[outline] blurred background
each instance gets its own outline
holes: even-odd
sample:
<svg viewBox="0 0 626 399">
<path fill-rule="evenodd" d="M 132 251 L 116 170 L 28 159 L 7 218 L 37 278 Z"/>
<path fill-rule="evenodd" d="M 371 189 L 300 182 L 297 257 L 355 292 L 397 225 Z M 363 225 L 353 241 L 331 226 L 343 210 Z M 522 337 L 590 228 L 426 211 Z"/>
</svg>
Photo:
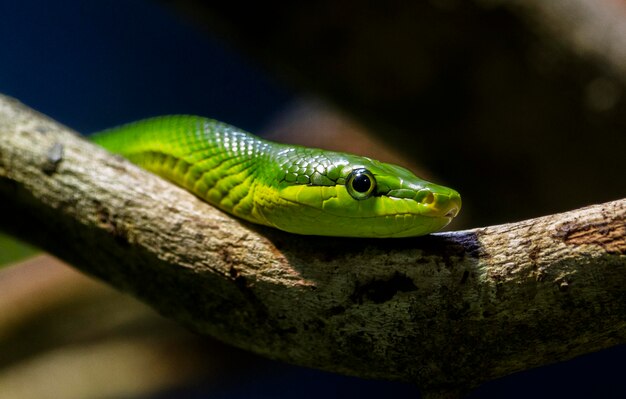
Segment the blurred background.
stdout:
<svg viewBox="0 0 626 399">
<path fill-rule="evenodd" d="M 620 53 L 626 54 L 626 33 L 610 27 L 626 19 L 626 3 L 615 0 L 573 2 L 582 8 L 536 6 L 534 1 L 507 7 L 497 1 L 479 2 L 432 0 L 427 2 L 375 4 L 319 2 L 315 5 L 227 2 L 209 5 L 196 1 L 0 1 L 0 90 L 83 134 L 150 116 L 183 112 L 212 117 L 275 140 L 353 152 L 405 165 L 424 177 L 457 188 L 463 196 L 464 210 L 450 228 L 459 229 L 515 221 L 625 197 L 626 99 L 624 93 L 626 62 L 620 63 Z M 27 244 L 0 232 L 0 317 L 0 398 L 142 398 L 343 397 L 418 396 L 417 388 L 409 384 L 363 380 L 272 362 L 187 332 L 137 302 L 83 276 Z M 626 397 L 623 361 L 626 349 L 622 346 L 559 364 L 517 374 L 486 384 L 469 396 L 479 398 Z M 598 37 L 605 47 L 593 46 Z"/>
</svg>

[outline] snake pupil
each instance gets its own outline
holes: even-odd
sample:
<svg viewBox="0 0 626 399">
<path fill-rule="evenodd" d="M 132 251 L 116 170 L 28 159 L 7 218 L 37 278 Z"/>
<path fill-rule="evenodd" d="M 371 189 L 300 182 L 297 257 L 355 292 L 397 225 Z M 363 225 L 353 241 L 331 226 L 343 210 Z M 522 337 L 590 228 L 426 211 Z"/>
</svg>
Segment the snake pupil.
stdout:
<svg viewBox="0 0 626 399">
<path fill-rule="evenodd" d="M 367 175 L 363 174 L 359 174 L 355 176 L 355 177 L 352 184 L 353 189 L 358 192 L 363 193 L 367 192 L 370 189 L 371 185 L 371 181 L 369 177 Z"/>
<path fill-rule="evenodd" d="M 363 200 L 369 198 L 374 191 L 376 185 L 376 181 L 373 175 L 367 169 L 361 168 L 352 171 L 347 178 L 346 187 L 349 194 L 354 198 L 358 200 Z"/>
</svg>

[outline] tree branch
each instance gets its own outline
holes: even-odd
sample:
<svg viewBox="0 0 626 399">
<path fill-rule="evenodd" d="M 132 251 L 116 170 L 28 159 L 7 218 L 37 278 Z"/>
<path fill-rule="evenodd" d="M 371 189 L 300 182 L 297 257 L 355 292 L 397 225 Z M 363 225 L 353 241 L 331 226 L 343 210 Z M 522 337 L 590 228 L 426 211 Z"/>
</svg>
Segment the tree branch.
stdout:
<svg viewBox="0 0 626 399">
<path fill-rule="evenodd" d="M 626 7 L 622 1 L 606 1 L 600 2 L 589 0 L 552 1 L 530 0 L 508 2 L 500 0 L 484 0 L 487 4 L 492 3 L 508 8 L 555 40 L 560 42 L 577 54 L 593 60 L 604 69 L 608 69 L 617 77 L 626 83 L 626 26 L 623 22 L 626 18 Z"/>
<path fill-rule="evenodd" d="M 231 344 L 277 359 L 361 377 L 413 381 L 430 393 L 461 391 L 509 373 L 573 357 L 626 341 L 626 200 L 620 200 L 565 213 L 509 224 L 400 240 L 364 240 L 297 236 L 236 220 L 174 186 L 89 143 L 62 126 L 6 97 L 0 97 L 0 225 L 39 245 L 81 269 L 139 297 L 163 313 L 201 333 L 211 335 Z"/>
</svg>

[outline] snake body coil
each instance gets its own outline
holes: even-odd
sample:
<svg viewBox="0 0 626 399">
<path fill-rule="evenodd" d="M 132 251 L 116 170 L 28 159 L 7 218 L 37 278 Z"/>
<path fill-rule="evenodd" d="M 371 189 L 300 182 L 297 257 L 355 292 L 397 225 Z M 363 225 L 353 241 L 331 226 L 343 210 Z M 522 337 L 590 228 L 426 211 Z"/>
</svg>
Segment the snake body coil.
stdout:
<svg viewBox="0 0 626 399">
<path fill-rule="evenodd" d="M 266 141 L 224 123 L 196 116 L 165 116 L 145 120 L 110 129 L 92 136 L 94 141 L 112 152 L 123 155 L 133 162 L 183 187 L 204 200 L 227 212 L 252 222 L 275 227 L 293 233 L 315 235 L 365 237 L 396 237 L 422 235 L 439 230 L 450 222 L 461 208 L 460 195 L 454 190 L 427 182 L 401 167 L 354 155 Z"/>
</svg>

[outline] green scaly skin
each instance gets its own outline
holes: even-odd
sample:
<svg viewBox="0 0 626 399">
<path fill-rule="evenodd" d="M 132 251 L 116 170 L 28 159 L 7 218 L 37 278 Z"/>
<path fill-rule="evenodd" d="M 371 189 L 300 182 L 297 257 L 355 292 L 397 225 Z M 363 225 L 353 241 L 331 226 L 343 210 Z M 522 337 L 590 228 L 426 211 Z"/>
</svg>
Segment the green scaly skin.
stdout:
<svg viewBox="0 0 626 399">
<path fill-rule="evenodd" d="M 461 206 L 460 195 L 454 190 L 422 180 L 405 168 L 350 154 L 276 143 L 260 139 L 229 125 L 210 119 L 194 116 L 165 116 L 145 120 L 110 129 L 92 136 L 93 141 L 114 153 L 121 154 L 140 166 L 181 186 L 213 205 L 229 213 L 252 222 L 270 226 L 293 233 L 312 235 L 360 237 L 402 237 L 428 234 L 444 227 L 458 214 Z"/>
</svg>

